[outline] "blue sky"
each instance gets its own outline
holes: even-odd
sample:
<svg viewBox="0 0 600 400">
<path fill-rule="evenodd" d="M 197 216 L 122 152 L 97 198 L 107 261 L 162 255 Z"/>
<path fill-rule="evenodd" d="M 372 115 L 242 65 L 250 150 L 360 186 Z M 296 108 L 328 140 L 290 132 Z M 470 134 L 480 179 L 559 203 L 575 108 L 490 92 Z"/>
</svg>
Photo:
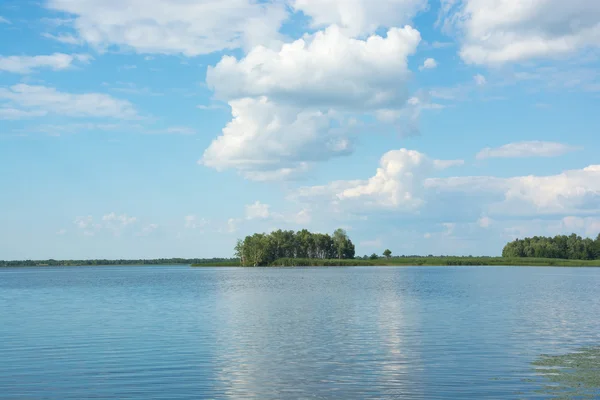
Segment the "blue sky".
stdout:
<svg viewBox="0 0 600 400">
<path fill-rule="evenodd" d="M 0 9 L 0 259 L 206 257 L 231 256 L 235 239 L 256 231 L 306 228 L 324 233 L 345 227 L 362 255 L 390 248 L 394 254 L 499 255 L 505 242 L 522 236 L 573 233 L 595 237 L 600 231 L 600 57 L 600 2 L 545 0 L 525 2 L 517 0 L 276 0 L 119 0 L 5 0 Z"/>
</svg>

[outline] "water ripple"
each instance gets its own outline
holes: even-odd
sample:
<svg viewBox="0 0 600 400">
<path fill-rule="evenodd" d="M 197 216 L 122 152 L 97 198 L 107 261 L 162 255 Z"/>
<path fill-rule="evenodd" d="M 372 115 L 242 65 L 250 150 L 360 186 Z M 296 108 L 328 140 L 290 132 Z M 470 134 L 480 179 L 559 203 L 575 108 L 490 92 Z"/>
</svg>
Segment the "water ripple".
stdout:
<svg viewBox="0 0 600 400">
<path fill-rule="evenodd" d="M 600 346 L 600 270 L 557 268 L 329 268 L 267 269 L 165 267 L 102 267 L 0 270 L 0 399 L 240 399 L 344 399 L 551 398 L 551 381 L 530 364 L 542 354 L 561 355 L 583 346 Z"/>
</svg>

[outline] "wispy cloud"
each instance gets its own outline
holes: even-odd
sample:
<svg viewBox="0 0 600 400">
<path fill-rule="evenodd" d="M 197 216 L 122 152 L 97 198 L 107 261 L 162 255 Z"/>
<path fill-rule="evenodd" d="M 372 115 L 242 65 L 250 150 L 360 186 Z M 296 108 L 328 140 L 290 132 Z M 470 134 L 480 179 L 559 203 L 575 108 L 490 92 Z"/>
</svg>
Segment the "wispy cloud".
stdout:
<svg viewBox="0 0 600 400">
<path fill-rule="evenodd" d="M 135 119 L 139 117 L 135 108 L 129 101 L 115 98 L 109 95 L 101 93 L 87 93 L 79 94 L 63 92 L 51 87 L 22 84 L 18 84 L 7 88 L 0 88 L 0 109 L 16 109 L 22 111 L 22 118 L 48 114 L 53 114 L 74 117 L 104 117 L 122 119 Z"/>
<path fill-rule="evenodd" d="M 92 57 L 86 54 L 73 54 L 56 53 L 49 55 L 27 56 L 0 56 L 0 71 L 22 74 L 29 74 L 37 71 L 41 69 L 50 69 L 56 71 L 68 69 L 72 67 L 78 62 L 84 64 L 89 63 Z"/>
<path fill-rule="evenodd" d="M 495 148 L 485 148 L 479 152 L 476 156 L 477 159 L 497 158 L 515 158 L 538 157 L 553 157 L 562 155 L 573 151 L 580 150 L 580 147 L 573 146 L 561 143 L 538 141 L 524 141 L 520 142 L 511 143 Z"/>
</svg>

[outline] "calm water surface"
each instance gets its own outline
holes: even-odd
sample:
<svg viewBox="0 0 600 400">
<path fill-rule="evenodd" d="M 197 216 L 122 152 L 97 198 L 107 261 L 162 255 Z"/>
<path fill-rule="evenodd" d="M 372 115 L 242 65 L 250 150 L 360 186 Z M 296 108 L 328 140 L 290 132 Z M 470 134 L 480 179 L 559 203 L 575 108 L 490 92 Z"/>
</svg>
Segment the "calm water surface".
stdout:
<svg viewBox="0 0 600 400">
<path fill-rule="evenodd" d="M 347 268 L 255 269 L 166 267 L 101 267 L 0 269 L 0 399 L 241 399 L 323 399 L 550 398 L 550 383 L 530 365 L 540 354 L 558 354 L 600 345 L 600 269 L 487 267 Z"/>
</svg>

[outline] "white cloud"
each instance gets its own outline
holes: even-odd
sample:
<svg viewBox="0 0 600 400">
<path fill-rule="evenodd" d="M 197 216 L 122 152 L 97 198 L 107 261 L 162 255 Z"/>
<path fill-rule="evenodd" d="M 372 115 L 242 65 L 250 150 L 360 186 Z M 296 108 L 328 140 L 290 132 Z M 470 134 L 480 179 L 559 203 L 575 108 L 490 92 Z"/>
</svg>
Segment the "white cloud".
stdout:
<svg viewBox="0 0 600 400">
<path fill-rule="evenodd" d="M 146 225 L 141 231 L 136 234 L 136 236 L 148 236 L 154 232 L 158 229 L 159 225 L 154 223 L 153 223 Z"/>
<path fill-rule="evenodd" d="M 461 166 L 465 164 L 464 160 L 434 160 L 433 163 L 434 167 L 438 169 L 445 169 L 458 166 Z"/>
<path fill-rule="evenodd" d="M 79 38 L 69 34 L 63 34 L 55 35 L 48 33 L 42 33 L 42 36 L 46 38 L 60 42 L 65 44 L 78 45 L 82 45 L 83 41 Z"/>
<path fill-rule="evenodd" d="M 446 42 L 434 41 L 431 45 L 433 48 L 438 49 L 450 47 L 454 46 L 454 43 L 452 42 Z"/>
<path fill-rule="evenodd" d="M 182 54 L 188 56 L 196 56 L 222 50 L 246 47 L 276 39 L 278 29 L 287 16 L 284 6 L 281 2 L 260 2 L 249 0 L 180 0 L 176 1 L 164 0 L 124 0 L 113 2 L 93 0 L 48 0 L 48 8 L 75 15 L 73 26 L 79 38 L 91 45 L 101 49 L 113 46 L 132 50 L 138 53 Z"/>
<path fill-rule="evenodd" d="M 202 105 L 197 105 L 197 108 L 201 110 L 205 110 L 209 111 L 222 109 L 226 109 L 227 107 L 223 105 L 219 104 L 214 104 L 204 105 L 200 104 Z"/>
<path fill-rule="evenodd" d="M 419 70 L 429 69 L 433 69 L 437 67 L 438 64 L 437 63 L 435 59 L 431 58 L 427 58 L 424 62 L 422 66 L 419 67 Z"/>
<path fill-rule="evenodd" d="M 230 233 L 234 233 L 238 230 L 238 226 L 239 220 L 233 218 L 229 218 L 227 224 L 227 232 Z"/>
<path fill-rule="evenodd" d="M 14 120 L 45 116 L 48 112 L 44 110 L 32 110 L 30 111 L 18 109 L 10 107 L 0 108 L 0 119 L 7 120 Z"/>
<path fill-rule="evenodd" d="M 184 227 L 187 229 L 200 229 L 208 225 L 208 221 L 207 220 L 203 218 L 199 218 L 195 215 L 189 215 L 184 217 L 184 221 L 185 221 Z"/>
<path fill-rule="evenodd" d="M 477 222 L 478 225 L 483 228 L 488 228 L 492 225 L 494 221 L 490 218 L 486 216 L 482 216 Z"/>
<path fill-rule="evenodd" d="M 250 205 L 246 205 L 245 208 L 246 219 L 250 220 L 257 219 L 266 219 L 270 217 L 270 205 L 261 203 L 257 200 L 255 203 Z"/>
<path fill-rule="evenodd" d="M 460 55 L 465 62 L 475 64 L 497 65 L 509 62 L 517 62 L 535 58 L 548 58 L 570 54 L 582 49 L 600 46 L 600 2 L 587 0 L 533 0 L 525 2 L 521 0 L 443 0 L 444 27 L 457 31 L 461 42 Z"/>
<path fill-rule="evenodd" d="M 531 157 L 553 157 L 562 155 L 579 149 L 579 148 L 561 143 L 538 141 L 525 141 L 521 142 L 511 143 L 495 148 L 485 148 L 476 155 L 476 159 L 497 158 L 508 158 Z"/>
<path fill-rule="evenodd" d="M 47 124 L 45 124 L 16 129 L 15 132 L 30 133 L 40 133 L 52 136 L 60 136 L 64 134 L 76 134 L 84 132 L 94 132 L 107 131 L 123 133 L 136 133 L 156 135 L 163 134 L 167 135 L 172 134 L 191 135 L 197 132 L 193 129 L 185 126 L 162 128 L 152 128 L 146 125 L 138 123 L 95 123 L 90 122 L 86 123 Z M 15 110 L 14 116 L 9 112 L 4 119 L 8 119 L 12 116 L 15 119 L 48 114 L 46 113 L 26 113 L 22 116 L 20 110 Z M 0 109 L 0 119 L 3 119 L 3 109 Z"/>
<path fill-rule="evenodd" d="M 61 229 L 55 233 L 57 234 L 55 235 L 61 236 L 65 235 L 67 232 L 67 230 L 65 229 Z"/>
<path fill-rule="evenodd" d="M 176 134 L 189 135 L 193 135 L 197 133 L 195 129 L 189 127 L 181 126 L 173 126 L 175 127 L 170 127 L 163 130 L 153 131 L 148 132 L 151 133 L 159 133 Z"/>
<path fill-rule="evenodd" d="M 101 218 L 101 222 L 95 222 L 94 217 L 90 215 L 86 216 L 79 216 L 75 218 L 73 222 L 82 232 L 86 236 L 94 236 L 98 233 L 106 232 L 110 232 L 115 236 L 121 236 L 122 233 L 139 222 L 138 218 L 130 216 L 126 214 L 118 214 L 114 212 L 106 214 Z M 136 236 L 146 236 L 155 231 L 159 225 L 151 223 L 144 226 L 139 232 L 135 233 Z"/>
<path fill-rule="evenodd" d="M 381 158 L 380 165 L 375 175 L 367 180 L 336 181 L 324 186 L 307 187 L 299 189 L 295 195 L 299 198 L 309 198 L 322 197 L 329 198 L 332 204 L 337 205 L 349 204 L 353 208 L 369 208 L 414 211 L 418 209 L 425 203 L 423 185 L 426 177 L 436 169 L 442 169 L 463 163 L 459 160 L 449 161 L 432 160 L 418 151 L 403 149 L 386 152 Z"/>
<path fill-rule="evenodd" d="M 448 193 L 463 193 L 470 197 L 476 194 L 485 194 L 487 203 L 480 206 L 490 213 L 501 215 L 580 214 L 591 213 L 600 213 L 600 165 L 592 165 L 582 169 L 566 171 L 558 175 L 546 176 L 525 176 L 505 178 L 482 176 L 439 178 L 430 178 L 425 181 L 425 187 L 439 194 Z"/>
<path fill-rule="evenodd" d="M 117 225 L 126 226 L 136 222 L 137 221 L 137 217 L 131 217 L 125 214 L 119 215 L 118 215 L 114 212 L 109 213 L 103 216 L 102 220 L 108 223 L 116 223 Z"/>
<path fill-rule="evenodd" d="M 316 28 L 332 25 L 337 25 L 341 27 L 349 34 L 353 36 L 375 32 L 380 27 L 396 26 L 407 23 L 420 11 L 424 10 L 427 6 L 427 0 L 390 0 L 384 1 L 362 0 L 290 0 L 291 6 L 297 11 L 301 11 L 311 18 L 312 25 Z"/>
<path fill-rule="evenodd" d="M 480 86 L 482 86 L 486 84 L 487 82 L 486 78 L 482 75 L 480 74 L 478 74 L 474 76 L 475 83 Z"/>
<path fill-rule="evenodd" d="M 312 220 L 312 215 L 310 210 L 305 208 L 304 208 L 290 218 L 290 221 L 298 225 L 305 226 L 309 224 Z"/>
<path fill-rule="evenodd" d="M 115 212 L 110 212 L 112 213 L 107 214 L 102 217 L 102 220 L 104 224 L 102 227 L 111 230 L 115 236 L 120 236 L 123 230 L 129 226 L 137 222 L 137 218 L 129 216 L 126 214 L 117 215 Z"/>
<path fill-rule="evenodd" d="M 227 100 L 254 97 L 267 96 L 269 100 L 301 106 L 363 110 L 403 106 L 409 96 L 406 84 L 410 74 L 407 65 L 407 57 L 414 53 L 420 41 L 420 33 L 409 26 L 402 28 L 390 28 L 386 38 L 374 35 L 362 41 L 348 37 L 335 25 L 325 30 L 284 45 L 278 51 L 258 46 L 241 60 L 226 55 L 215 67 L 208 67 L 207 82 L 218 98 Z"/>
<path fill-rule="evenodd" d="M 0 56 L 0 71 L 22 74 L 28 74 L 40 69 L 47 68 L 57 71 L 67 69 L 73 66 L 74 62 L 88 63 L 91 58 L 89 55 L 81 54 L 73 54 L 55 53 L 51 55 L 27 56 Z"/>
<path fill-rule="evenodd" d="M 7 19 L 1 16 L 0 17 L 0 23 L 7 24 L 11 24 L 11 22 Z"/>
<path fill-rule="evenodd" d="M 349 37 L 338 27 L 332 26 L 325 30 L 273 49 L 260 46 L 253 49 L 241 60 L 226 55 L 215 67 L 208 67 L 207 83 L 219 99 L 227 101 L 231 107 L 233 119 L 223 130 L 223 134 L 212 142 L 199 162 L 216 170 L 236 169 L 248 179 L 259 180 L 291 179 L 308 170 L 314 162 L 323 161 L 352 152 L 352 138 L 353 120 L 347 117 L 349 112 L 369 113 L 402 116 L 409 100 L 407 57 L 415 51 L 420 39 L 419 32 L 409 27 L 390 29 L 386 37 L 374 35 L 362 41 Z M 411 108 L 409 122 L 414 119 Z"/>
<path fill-rule="evenodd" d="M 137 114 L 133 105 L 128 101 L 115 98 L 109 95 L 97 93 L 73 94 L 59 91 L 51 87 L 17 84 L 7 88 L 0 88 L 0 105 L 2 109 L 15 111 L 4 111 L 10 116 L 24 118 L 52 114 L 76 117 L 101 117 L 124 118 L 136 118 Z M 3 100 L 6 104 L 2 105 Z"/>
<path fill-rule="evenodd" d="M 234 168 L 251 180 L 268 180 L 289 178 L 307 170 L 309 162 L 320 161 L 351 152 L 353 144 L 343 131 L 333 128 L 334 123 L 339 123 L 332 114 L 318 111 L 300 110 L 294 107 L 279 106 L 262 97 L 258 99 L 247 98 L 230 102 L 233 118 L 222 131 L 222 135 L 214 140 L 204 153 L 199 163 L 220 170 Z"/>
<path fill-rule="evenodd" d="M 75 218 L 74 222 L 80 229 L 84 229 L 92 225 L 93 223 L 93 218 L 90 214 L 90 216 L 79 216 Z"/>
<path fill-rule="evenodd" d="M 445 231 L 441 234 L 444 236 L 451 236 L 453 235 L 457 225 L 456 223 L 443 223 L 441 224 L 445 229 Z"/>
<path fill-rule="evenodd" d="M 574 216 L 568 216 L 561 219 L 560 225 L 563 231 L 581 233 L 581 234 L 595 238 L 600 232 L 600 218 L 596 217 L 589 217 L 585 218 Z"/>
</svg>

